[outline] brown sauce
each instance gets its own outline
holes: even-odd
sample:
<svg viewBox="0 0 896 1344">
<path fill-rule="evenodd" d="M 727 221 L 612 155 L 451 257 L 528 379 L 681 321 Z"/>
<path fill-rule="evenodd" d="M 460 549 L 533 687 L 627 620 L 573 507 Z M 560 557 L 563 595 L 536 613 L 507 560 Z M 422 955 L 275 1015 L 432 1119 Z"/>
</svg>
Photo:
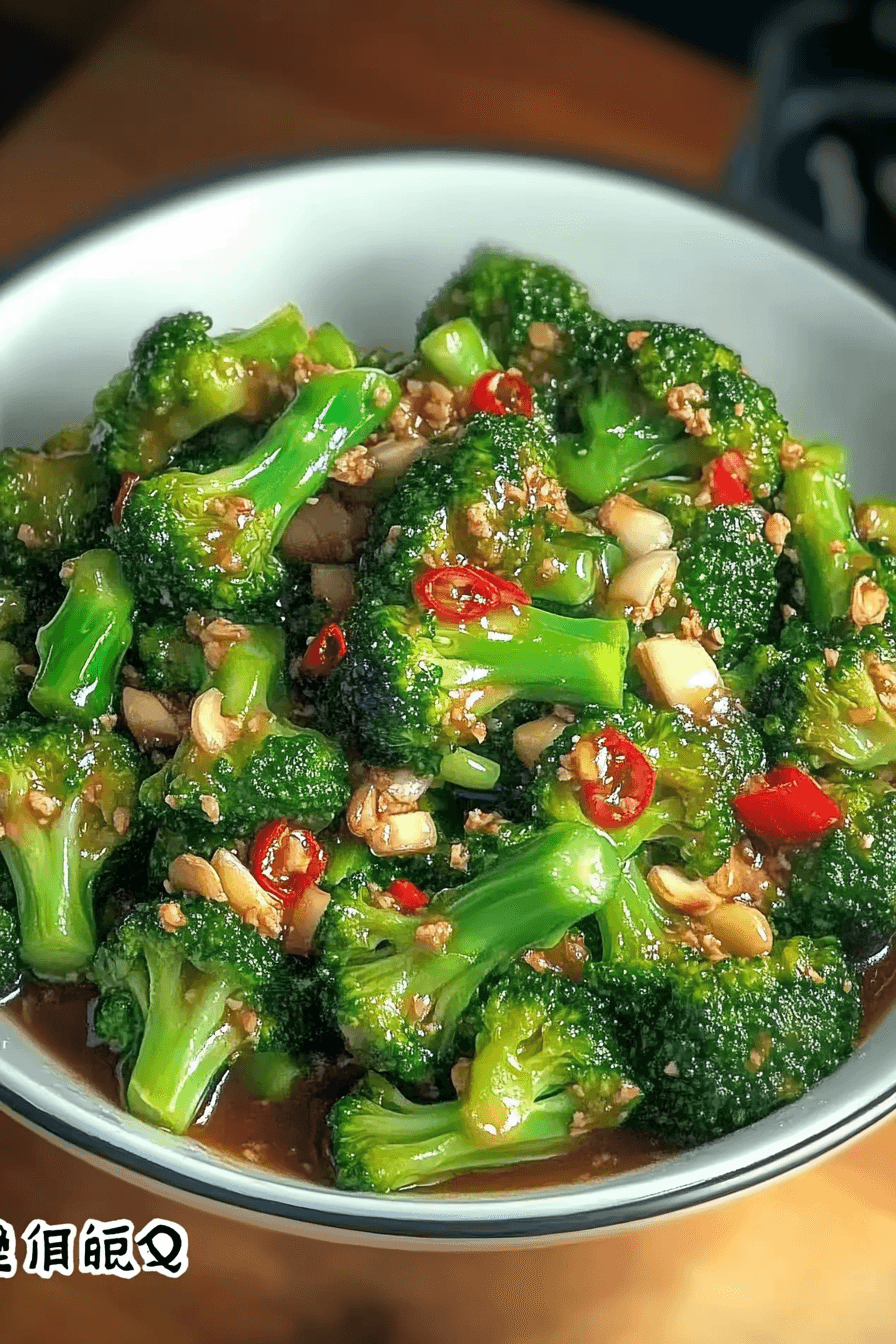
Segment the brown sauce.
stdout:
<svg viewBox="0 0 896 1344">
<path fill-rule="evenodd" d="M 333 1066 L 311 1079 L 299 1081 L 289 1101 L 276 1103 L 257 1099 L 250 1094 L 236 1072 L 230 1071 L 190 1135 L 213 1149 L 294 1178 L 326 1185 L 332 1184 L 332 1172 L 326 1150 L 326 1115 L 333 1102 L 359 1076 L 354 1066 Z M 2 1010 L 22 1024 L 40 1046 L 109 1101 L 121 1103 L 121 1080 L 114 1053 L 94 1040 L 89 1024 L 96 991 L 90 986 L 49 986 L 30 983 Z M 663 1160 L 677 1151 L 674 1145 L 633 1131 L 621 1129 L 595 1132 L 568 1154 L 490 1172 L 481 1172 L 459 1177 L 434 1188 L 434 1192 L 450 1194 L 509 1193 L 578 1183 L 616 1175 Z M 863 1039 L 867 1039 L 896 1001 L 896 945 L 863 973 Z"/>
</svg>

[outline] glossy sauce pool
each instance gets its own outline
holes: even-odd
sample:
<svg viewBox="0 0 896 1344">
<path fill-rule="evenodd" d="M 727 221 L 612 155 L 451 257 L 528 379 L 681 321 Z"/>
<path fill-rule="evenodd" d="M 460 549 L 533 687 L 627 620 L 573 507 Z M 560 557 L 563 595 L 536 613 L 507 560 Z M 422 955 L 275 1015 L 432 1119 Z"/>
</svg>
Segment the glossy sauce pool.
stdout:
<svg viewBox="0 0 896 1344">
<path fill-rule="evenodd" d="M 333 1066 L 311 1079 L 299 1081 L 289 1101 L 276 1103 L 255 1099 L 235 1072 L 230 1071 L 190 1135 L 210 1147 L 307 1182 L 333 1184 L 326 1142 L 326 1115 L 334 1100 L 354 1082 L 359 1072 L 352 1066 Z M 17 1020 L 46 1051 L 89 1084 L 106 1099 L 120 1104 L 122 1088 L 115 1055 L 103 1045 L 91 1044 L 90 1016 L 96 991 L 90 986 L 45 986 L 30 983 L 2 1010 Z M 460 1177 L 433 1188 L 442 1193 L 512 1192 L 583 1182 L 617 1174 L 658 1161 L 677 1152 L 674 1145 L 623 1129 L 594 1132 L 568 1155 Z M 896 999 L 896 946 L 863 973 L 863 1038 L 872 1032 Z"/>
</svg>

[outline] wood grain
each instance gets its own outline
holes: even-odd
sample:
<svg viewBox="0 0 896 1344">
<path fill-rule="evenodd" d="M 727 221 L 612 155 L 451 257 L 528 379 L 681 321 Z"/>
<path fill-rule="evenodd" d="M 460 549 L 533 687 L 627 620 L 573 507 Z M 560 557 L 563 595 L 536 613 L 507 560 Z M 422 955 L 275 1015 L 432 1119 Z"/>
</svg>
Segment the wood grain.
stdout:
<svg viewBox="0 0 896 1344">
<path fill-rule="evenodd" d="M 623 163 L 706 187 L 716 181 L 743 123 L 749 98 L 745 81 L 705 57 L 608 14 L 556 0 L 393 0 L 388 8 L 350 0 L 335 7 L 274 0 L 154 0 L 137 8 L 0 143 L 0 255 L 14 253 L 61 229 L 71 228 L 122 200 L 171 181 L 277 155 L 301 154 L 334 147 L 422 143 L 486 144 L 550 150 Z"/>
</svg>

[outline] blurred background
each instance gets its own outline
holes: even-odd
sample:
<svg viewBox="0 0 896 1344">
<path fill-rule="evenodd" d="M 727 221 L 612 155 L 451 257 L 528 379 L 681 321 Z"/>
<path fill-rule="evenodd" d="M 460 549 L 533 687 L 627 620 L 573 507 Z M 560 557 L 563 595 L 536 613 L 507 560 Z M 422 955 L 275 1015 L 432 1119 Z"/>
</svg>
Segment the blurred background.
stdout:
<svg viewBox="0 0 896 1344">
<path fill-rule="evenodd" d="M 559 0 L 395 0 L 386 8 L 357 0 L 313 6 L 269 0 L 0 0 L 0 267 L 95 218 L 172 185 L 274 157 L 348 148 L 429 143 L 532 148 L 640 170 L 727 199 L 815 244 L 896 296 L 896 1 L 807 0 L 793 7 L 755 0 L 728 5 L 636 0 L 609 6 Z M 191 1269 L 178 1282 L 24 1276 L 0 1283 L 0 1339 L 35 1344 L 63 1328 L 70 1344 L 110 1338 L 118 1344 L 215 1338 L 219 1344 L 419 1344 L 568 1344 L 581 1341 L 708 1344 L 721 1336 L 738 1344 L 896 1339 L 896 1124 L 888 1124 L 821 1166 L 726 1206 L 620 1235 L 543 1251 L 444 1254 L 339 1247 L 258 1229 L 181 1206 L 93 1169 L 0 1115 L 0 1216 L 22 1231 L 33 1216 L 53 1222 L 169 1217 L 183 1222 L 191 1236 Z"/>
</svg>

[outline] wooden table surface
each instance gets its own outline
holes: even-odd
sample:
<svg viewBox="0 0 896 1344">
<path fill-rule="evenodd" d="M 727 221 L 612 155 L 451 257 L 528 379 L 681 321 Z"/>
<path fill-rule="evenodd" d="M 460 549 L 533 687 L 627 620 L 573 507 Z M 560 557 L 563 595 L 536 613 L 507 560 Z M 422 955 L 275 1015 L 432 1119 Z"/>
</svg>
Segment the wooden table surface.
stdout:
<svg viewBox="0 0 896 1344">
<path fill-rule="evenodd" d="M 615 17 L 551 0 L 431 0 L 427 5 L 394 0 L 387 8 L 346 0 L 336 8 L 264 0 L 154 0 L 138 8 L 0 142 L 0 255 L 9 258 L 161 184 L 266 157 L 336 147 L 430 142 L 540 147 L 633 166 L 703 187 L 715 185 L 749 109 L 749 89 L 734 73 Z M 244 1226 L 189 1209 L 95 1170 L 0 1115 L 0 1215 L 21 1231 L 34 1216 L 53 1222 L 129 1218 L 139 1228 L 152 1216 L 178 1218 L 191 1235 L 191 1268 L 182 1280 L 18 1277 L 0 1283 L 0 1338 L 13 1344 L 41 1344 L 63 1329 L 67 1344 L 215 1341 L 219 1344 L 343 1344 L 578 1344 L 582 1342 L 674 1344 L 764 1344 L 811 1339 L 816 1344 L 896 1340 L 896 1129 L 888 1124 L 820 1166 L 725 1206 L 638 1231 L 544 1251 L 437 1254 L 344 1248 Z"/>
</svg>

